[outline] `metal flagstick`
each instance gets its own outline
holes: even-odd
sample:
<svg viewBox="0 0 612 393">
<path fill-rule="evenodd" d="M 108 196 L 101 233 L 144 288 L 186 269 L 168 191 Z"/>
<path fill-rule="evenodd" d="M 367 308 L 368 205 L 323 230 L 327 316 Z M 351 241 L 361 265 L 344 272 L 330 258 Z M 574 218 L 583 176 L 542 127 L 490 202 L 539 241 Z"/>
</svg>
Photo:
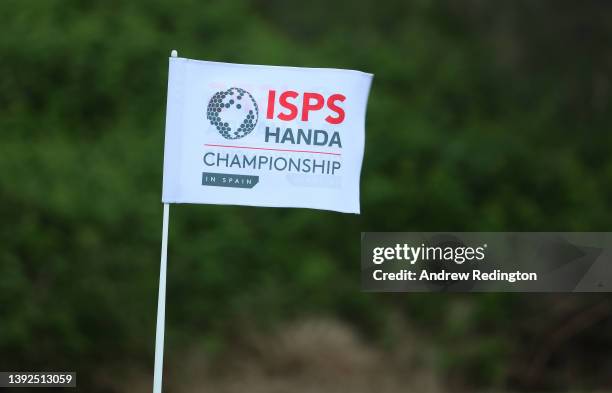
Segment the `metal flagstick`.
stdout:
<svg viewBox="0 0 612 393">
<path fill-rule="evenodd" d="M 167 264 L 167 249 L 168 233 L 169 211 L 169 204 L 164 202 L 163 209 L 163 217 L 162 240 L 161 253 L 160 272 L 157 317 L 155 351 L 154 375 L 153 390 L 154 393 L 161 393 L 163 368 L 164 341 L 165 321 L 166 280 Z"/>
<path fill-rule="evenodd" d="M 164 202 L 163 207 L 162 241 L 161 248 L 160 275 L 159 284 L 156 331 L 155 352 L 154 372 L 153 393 L 162 393 L 163 362 L 164 346 L 165 318 L 166 288 L 167 264 L 167 250 L 168 236 L 169 214 L 169 204 Z M 172 50 L 171 57 L 177 57 L 178 54 L 176 50 Z"/>
</svg>

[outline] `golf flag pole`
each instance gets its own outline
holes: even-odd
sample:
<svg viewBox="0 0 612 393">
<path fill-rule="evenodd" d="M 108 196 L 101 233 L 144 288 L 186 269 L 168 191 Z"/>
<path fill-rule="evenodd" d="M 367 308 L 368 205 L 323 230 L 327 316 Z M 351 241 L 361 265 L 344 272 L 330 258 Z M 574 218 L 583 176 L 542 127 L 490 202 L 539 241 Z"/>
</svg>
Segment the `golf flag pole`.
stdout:
<svg viewBox="0 0 612 393">
<path fill-rule="evenodd" d="M 167 269 L 167 249 L 168 237 L 169 215 L 169 203 L 163 203 L 163 210 L 162 238 L 161 249 L 160 272 L 159 284 L 156 330 L 154 372 L 153 393 L 162 393 L 163 362 L 165 323 L 166 283 Z M 171 57 L 177 57 L 177 51 L 172 49 Z"/>
<path fill-rule="evenodd" d="M 157 317 L 156 330 L 155 355 L 153 393 L 161 393 L 163 368 L 164 341 L 165 323 L 166 278 L 167 274 L 167 249 L 168 235 L 169 213 L 169 204 L 164 202 L 163 207 L 162 241 L 161 250 L 160 272 Z"/>
<path fill-rule="evenodd" d="M 365 113 L 373 74 L 353 70 L 321 68 L 289 67 L 224 63 L 181 58 L 173 49 L 169 61 L 162 195 L 163 221 L 155 351 L 153 393 L 162 393 L 169 213 L 169 203 L 184 203 L 318 209 L 360 214 L 360 176 L 365 146 Z"/>
</svg>

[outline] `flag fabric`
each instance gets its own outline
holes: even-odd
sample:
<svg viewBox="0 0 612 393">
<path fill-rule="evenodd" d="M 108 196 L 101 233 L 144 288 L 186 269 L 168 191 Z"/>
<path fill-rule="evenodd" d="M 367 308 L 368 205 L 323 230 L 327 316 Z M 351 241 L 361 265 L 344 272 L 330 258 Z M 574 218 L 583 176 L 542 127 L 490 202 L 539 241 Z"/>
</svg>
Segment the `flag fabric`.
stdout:
<svg viewBox="0 0 612 393">
<path fill-rule="evenodd" d="M 169 71 L 162 201 L 166 203 L 191 203 L 310 208 L 355 213 L 360 211 L 359 197 L 360 175 L 364 151 L 366 106 L 372 78 L 371 74 L 351 70 L 249 65 L 211 62 L 171 57 Z"/>
</svg>

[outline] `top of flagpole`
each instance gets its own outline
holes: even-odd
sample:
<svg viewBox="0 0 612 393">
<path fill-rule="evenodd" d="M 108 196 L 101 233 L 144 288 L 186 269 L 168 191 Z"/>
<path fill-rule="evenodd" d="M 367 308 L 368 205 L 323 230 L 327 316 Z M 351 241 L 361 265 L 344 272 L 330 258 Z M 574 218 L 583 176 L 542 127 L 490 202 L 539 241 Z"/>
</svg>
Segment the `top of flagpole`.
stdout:
<svg viewBox="0 0 612 393">
<path fill-rule="evenodd" d="M 178 57 L 178 53 L 177 50 L 173 49 L 171 52 L 171 57 Z"/>
</svg>

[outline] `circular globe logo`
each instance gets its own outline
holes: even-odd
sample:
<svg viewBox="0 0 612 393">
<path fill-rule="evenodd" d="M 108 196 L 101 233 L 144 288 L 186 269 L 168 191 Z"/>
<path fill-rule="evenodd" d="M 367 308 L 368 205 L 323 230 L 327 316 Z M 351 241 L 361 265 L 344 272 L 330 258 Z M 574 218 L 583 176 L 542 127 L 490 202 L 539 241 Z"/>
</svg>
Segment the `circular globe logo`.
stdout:
<svg viewBox="0 0 612 393">
<path fill-rule="evenodd" d="M 218 92 L 213 95 L 208 104 L 207 111 L 207 118 L 210 122 L 225 139 L 240 139 L 252 132 L 257 124 L 258 118 L 258 106 L 252 95 L 244 89 L 233 87 L 227 90 Z"/>
</svg>

